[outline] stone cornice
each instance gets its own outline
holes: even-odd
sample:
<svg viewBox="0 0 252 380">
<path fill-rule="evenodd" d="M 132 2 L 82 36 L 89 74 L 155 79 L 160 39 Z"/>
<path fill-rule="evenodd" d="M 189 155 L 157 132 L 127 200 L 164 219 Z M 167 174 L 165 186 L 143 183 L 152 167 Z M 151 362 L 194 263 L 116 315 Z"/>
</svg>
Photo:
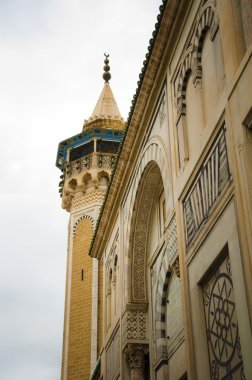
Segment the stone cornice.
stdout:
<svg viewBox="0 0 252 380">
<path fill-rule="evenodd" d="M 158 21 L 151 40 L 143 67 L 139 76 L 138 86 L 135 94 L 133 97 L 131 109 L 126 124 L 127 128 L 118 158 L 117 163 L 114 169 L 105 199 L 105 201 L 101 209 L 100 215 L 92 242 L 89 254 L 93 257 L 101 258 L 103 246 L 109 233 L 108 228 L 116 214 L 118 205 L 125 188 L 125 183 L 132 169 L 132 164 L 139 148 L 141 139 L 146 125 L 145 120 L 146 116 L 145 112 L 151 95 L 155 88 L 154 84 L 155 80 L 160 81 L 162 65 L 162 59 L 168 48 L 172 49 L 168 41 L 173 41 L 181 27 L 181 22 L 191 2 L 190 0 L 163 0 L 163 4 L 160 8 L 160 13 L 157 18 Z"/>
</svg>

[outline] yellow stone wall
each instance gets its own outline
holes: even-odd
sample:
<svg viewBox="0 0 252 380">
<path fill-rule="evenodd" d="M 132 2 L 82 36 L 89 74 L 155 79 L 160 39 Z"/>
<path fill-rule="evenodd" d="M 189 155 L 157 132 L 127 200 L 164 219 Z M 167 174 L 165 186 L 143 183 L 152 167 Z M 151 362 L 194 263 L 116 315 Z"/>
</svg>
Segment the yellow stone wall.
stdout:
<svg viewBox="0 0 252 380">
<path fill-rule="evenodd" d="M 91 323 L 92 301 L 92 264 L 93 260 L 88 256 L 88 252 L 92 235 L 92 228 L 90 220 L 84 219 L 78 223 L 76 230 L 76 234 L 73 240 L 72 269 L 71 297 L 70 304 L 69 338 L 68 347 L 67 380 L 82 380 L 89 379 L 90 375 L 91 336 Z M 83 281 L 82 279 L 82 270 L 84 271 Z"/>
</svg>

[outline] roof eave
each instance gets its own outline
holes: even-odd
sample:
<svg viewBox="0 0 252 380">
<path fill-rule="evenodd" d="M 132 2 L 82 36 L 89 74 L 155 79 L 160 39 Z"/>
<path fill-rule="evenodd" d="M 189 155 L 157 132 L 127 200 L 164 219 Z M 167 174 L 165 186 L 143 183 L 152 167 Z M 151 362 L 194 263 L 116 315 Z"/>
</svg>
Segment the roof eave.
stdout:
<svg viewBox="0 0 252 380">
<path fill-rule="evenodd" d="M 132 161 L 134 147 L 137 143 L 137 138 L 140 134 L 140 129 L 144 129 L 144 123 L 140 122 L 151 92 L 153 84 L 157 75 L 162 55 L 166 47 L 167 37 L 172 30 L 174 31 L 174 26 L 172 21 L 178 18 L 178 9 L 181 9 L 182 5 L 187 6 L 192 2 L 189 0 L 164 0 L 160 14 L 160 23 L 153 33 L 154 42 L 152 46 L 148 48 L 150 52 L 144 67 L 140 73 L 144 73 L 133 98 L 132 104 L 127 123 L 127 128 L 120 154 L 119 155 L 117 164 L 115 167 L 105 199 L 105 201 L 101 209 L 100 216 L 98 220 L 95 232 L 91 245 L 89 255 L 100 259 L 102 255 L 107 236 L 109 232 L 108 227 L 115 216 L 117 212 L 117 208 L 124 188 L 125 173 L 127 173 L 127 169 Z"/>
</svg>

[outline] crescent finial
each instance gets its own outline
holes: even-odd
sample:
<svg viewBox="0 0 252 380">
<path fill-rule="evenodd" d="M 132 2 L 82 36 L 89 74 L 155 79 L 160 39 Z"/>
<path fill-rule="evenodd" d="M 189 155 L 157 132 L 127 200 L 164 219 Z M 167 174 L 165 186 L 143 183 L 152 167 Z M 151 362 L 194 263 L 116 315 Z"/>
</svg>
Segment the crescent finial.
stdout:
<svg viewBox="0 0 252 380">
<path fill-rule="evenodd" d="M 109 58 L 109 54 L 105 52 L 104 54 L 105 58 L 104 63 L 104 69 L 103 78 L 105 81 L 105 83 L 109 83 L 109 81 L 111 78 L 109 62 L 108 56 Z"/>
</svg>

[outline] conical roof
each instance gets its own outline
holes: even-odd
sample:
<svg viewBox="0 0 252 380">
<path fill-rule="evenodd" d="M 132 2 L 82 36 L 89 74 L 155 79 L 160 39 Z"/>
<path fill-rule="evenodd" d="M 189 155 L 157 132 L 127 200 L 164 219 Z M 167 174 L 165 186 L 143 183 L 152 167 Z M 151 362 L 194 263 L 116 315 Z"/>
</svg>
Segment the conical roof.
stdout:
<svg viewBox="0 0 252 380">
<path fill-rule="evenodd" d="M 106 117 L 114 119 L 121 118 L 121 115 L 110 86 L 108 82 L 106 82 L 101 93 L 93 112 L 91 118 L 106 118 Z"/>
</svg>

